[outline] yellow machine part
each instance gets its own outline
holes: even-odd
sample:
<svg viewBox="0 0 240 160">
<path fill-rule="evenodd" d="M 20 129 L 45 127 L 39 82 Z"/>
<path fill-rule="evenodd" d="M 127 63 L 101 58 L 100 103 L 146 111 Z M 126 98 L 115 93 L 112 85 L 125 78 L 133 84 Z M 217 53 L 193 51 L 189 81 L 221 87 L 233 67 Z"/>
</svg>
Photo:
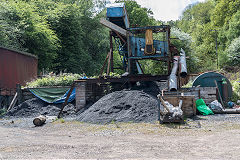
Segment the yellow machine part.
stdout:
<svg viewBox="0 0 240 160">
<path fill-rule="evenodd" d="M 145 33 L 145 53 L 146 55 L 150 55 L 155 54 L 155 48 L 153 46 L 153 31 L 151 29 L 147 29 Z"/>
</svg>

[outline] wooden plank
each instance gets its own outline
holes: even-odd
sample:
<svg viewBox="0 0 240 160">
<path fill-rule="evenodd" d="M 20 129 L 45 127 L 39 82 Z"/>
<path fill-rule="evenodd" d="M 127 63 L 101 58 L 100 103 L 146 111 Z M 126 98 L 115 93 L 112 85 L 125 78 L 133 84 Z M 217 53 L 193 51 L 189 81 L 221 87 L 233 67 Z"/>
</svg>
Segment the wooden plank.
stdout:
<svg viewBox="0 0 240 160">
<path fill-rule="evenodd" d="M 220 100 L 221 103 L 223 108 L 225 109 L 224 105 L 220 92 L 219 88 L 215 79 L 214 82 L 217 88 Z"/>
<path fill-rule="evenodd" d="M 111 60 L 112 56 L 111 58 L 111 52 L 109 52 L 108 62 L 107 71 L 107 75 L 111 74 L 110 73 Z"/>
<path fill-rule="evenodd" d="M 7 110 L 7 111 L 11 110 L 12 107 L 15 106 L 16 103 L 18 99 L 18 92 L 15 93 L 17 94 L 15 94 L 13 99 L 10 104 L 8 109 Z"/>
<path fill-rule="evenodd" d="M 165 109 L 170 113 L 170 110 L 169 109 L 162 98 L 160 94 L 159 93 L 158 97 L 160 100 Z"/>
<path fill-rule="evenodd" d="M 102 75 L 105 67 L 110 54 L 108 53 L 105 60 L 103 65 L 100 71 L 100 77 Z"/>
<path fill-rule="evenodd" d="M 22 85 L 18 84 L 16 86 L 16 91 L 18 94 L 17 98 L 18 96 L 18 102 L 20 105 L 23 101 L 23 97 L 22 93 L 21 86 Z"/>
<path fill-rule="evenodd" d="M 175 96 L 177 97 L 169 96 L 164 96 L 163 99 L 164 99 L 174 106 L 178 106 L 179 105 L 179 101 L 182 100 L 182 107 L 183 115 L 189 117 L 194 116 L 192 115 L 196 115 L 196 111 L 195 102 L 194 96 Z"/>
<path fill-rule="evenodd" d="M 114 31 L 119 38 L 125 43 L 127 42 L 123 39 L 123 38 L 118 32 Z"/>
<path fill-rule="evenodd" d="M 107 27 L 112 30 L 117 32 L 126 37 L 127 35 L 127 30 L 124 29 L 118 26 L 113 23 L 112 23 L 104 18 L 101 18 L 100 23 L 106 27 Z"/>
<path fill-rule="evenodd" d="M 112 37 L 112 33 L 110 30 L 110 59 L 111 57 L 110 62 L 110 67 L 111 65 L 110 69 L 111 67 L 111 72 L 114 72 L 114 68 L 113 55 L 113 46 Z"/>
<path fill-rule="evenodd" d="M 68 100 L 75 86 L 75 83 L 73 83 L 68 93 L 64 103 L 63 102 L 62 107 L 58 115 L 58 117 L 59 119 L 61 115 L 64 108 L 68 102 Z"/>
</svg>

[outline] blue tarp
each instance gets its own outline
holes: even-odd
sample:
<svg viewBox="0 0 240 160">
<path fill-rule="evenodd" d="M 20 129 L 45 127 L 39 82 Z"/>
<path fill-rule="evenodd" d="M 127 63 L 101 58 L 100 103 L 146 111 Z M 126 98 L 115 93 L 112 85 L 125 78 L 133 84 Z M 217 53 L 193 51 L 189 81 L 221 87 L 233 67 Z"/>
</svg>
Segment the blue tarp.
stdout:
<svg viewBox="0 0 240 160">
<path fill-rule="evenodd" d="M 60 103 L 64 103 L 68 93 L 69 93 L 70 89 L 64 94 L 64 95 L 54 102 L 52 103 L 56 104 Z M 75 98 L 76 93 L 76 89 L 74 88 L 68 100 L 68 103 L 72 102 Z"/>
<path fill-rule="evenodd" d="M 65 100 L 70 89 L 68 88 L 35 88 L 33 89 L 29 89 L 31 93 L 33 93 L 35 96 L 48 103 L 53 103 L 55 104 L 64 103 Z M 72 102 L 75 98 L 76 93 L 74 88 L 68 100 L 68 102 Z"/>
</svg>

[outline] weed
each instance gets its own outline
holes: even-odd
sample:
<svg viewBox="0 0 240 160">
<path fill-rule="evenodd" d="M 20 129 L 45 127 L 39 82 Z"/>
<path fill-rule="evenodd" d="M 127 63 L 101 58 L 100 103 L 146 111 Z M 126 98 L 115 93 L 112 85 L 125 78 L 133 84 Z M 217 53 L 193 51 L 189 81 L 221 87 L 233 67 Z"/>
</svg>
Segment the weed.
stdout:
<svg viewBox="0 0 240 160">
<path fill-rule="evenodd" d="M 62 118 L 57 118 L 51 122 L 55 122 L 58 123 L 56 122 L 65 123 L 65 120 Z"/>
<path fill-rule="evenodd" d="M 240 83 L 237 81 L 240 81 L 240 79 L 234 79 L 236 80 L 232 80 L 231 82 L 233 89 L 233 94 L 231 99 L 234 103 L 235 102 L 240 99 Z"/>
<path fill-rule="evenodd" d="M 50 74 L 45 77 L 41 78 L 39 78 L 37 79 L 28 83 L 27 84 L 25 87 L 36 87 L 53 86 L 69 86 L 76 80 L 85 76 L 83 75 L 69 73 L 65 73 L 63 74 L 58 75 Z"/>
<path fill-rule="evenodd" d="M 4 109 L 0 109 L 0 116 L 2 116 L 7 113 L 7 109 L 3 108 Z"/>
<path fill-rule="evenodd" d="M 65 123 L 65 120 L 62 118 L 61 118 L 58 120 L 62 123 Z"/>
</svg>

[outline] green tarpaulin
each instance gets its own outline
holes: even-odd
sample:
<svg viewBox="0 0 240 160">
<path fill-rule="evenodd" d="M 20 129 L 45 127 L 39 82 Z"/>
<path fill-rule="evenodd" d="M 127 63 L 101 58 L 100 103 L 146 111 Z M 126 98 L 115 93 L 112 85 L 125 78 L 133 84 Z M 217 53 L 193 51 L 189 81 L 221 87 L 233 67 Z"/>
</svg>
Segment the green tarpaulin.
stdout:
<svg viewBox="0 0 240 160">
<path fill-rule="evenodd" d="M 49 103 L 53 103 L 62 98 L 69 89 L 70 88 L 35 88 L 37 89 L 33 88 L 35 89 L 29 89 L 34 95 L 43 100 Z"/>
<path fill-rule="evenodd" d="M 211 109 L 207 106 L 206 105 L 203 99 L 198 99 L 196 102 L 196 107 L 201 114 L 203 115 L 207 115 L 214 114 Z"/>
</svg>

